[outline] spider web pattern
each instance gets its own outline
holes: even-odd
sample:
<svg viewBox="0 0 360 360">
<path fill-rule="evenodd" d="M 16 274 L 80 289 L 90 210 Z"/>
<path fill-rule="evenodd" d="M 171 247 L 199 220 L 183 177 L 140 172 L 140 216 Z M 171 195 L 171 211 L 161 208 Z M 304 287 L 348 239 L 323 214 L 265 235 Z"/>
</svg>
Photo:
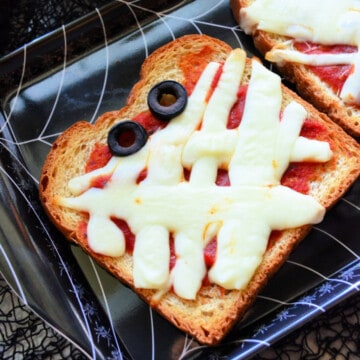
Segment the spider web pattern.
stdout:
<svg viewBox="0 0 360 360">
<path fill-rule="evenodd" d="M 1 123 L 0 144 L 23 166 L 29 178 L 13 179 L 21 189 L 37 182 L 43 161 L 54 139 L 73 122 L 83 118 L 92 121 L 105 111 L 121 108 L 135 79 L 129 75 L 129 67 L 138 69 L 145 57 L 162 44 L 184 34 L 203 33 L 220 38 L 234 47 L 245 47 L 251 53 L 255 52 L 249 38 L 245 37 L 231 16 L 228 1 L 96 1 L 39 1 L 37 11 L 22 11 L 22 9 L 34 8 L 34 2 L 21 1 L 21 6 L 5 7 L 0 24 L 16 36 L 1 39 L 8 39 L 2 53 L 7 54 L 26 43 L 12 60 L 16 68 L 9 67 L 7 62 L 0 64 L 1 95 L 4 118 Z M 108 302 L 110 316 L 114 316 L 113 325 L 125 323 L 131 336 L 149 339 L 140 350 L 137 342 L 128 344 L 135 358 L 142 358 L 144 351 L 154 359 L 171 350 L 164 343 L 171 345 L 172 359 L 186 358 L 196 354 L 205 358 L 224 358 L 241 344 L 244 349 L 250 344 L 250 355 L 269 346 L 269 340 L 283 334 L 284 325 L 294 329 L 294 320 L 304 309 L 303 322 L 307 322 L 309 309 L 321 314 L 342 293 L 356 291 L 359 285 L 359 267 L 355 266 L 348 271 L 338 274 L 339 281 L 333 281 L 335 271 L 350 261 L 358 261 L 359 247 L 353 239 L 358 237 L 356 231 L 359 219 L 360 189 L 357 183 L 353 189 L 329 215 L 325 221 L 299 247 L 254 305 L 253 312 L 233 333 L 220 350 L 204 349 L 187 337 L 177 333 L 154 314 L 149 314 L 132 295 L 127 293 L 129 313 L 141 312 L 142 325 L 133 324 L 130 316 L 117 317 L 118 307 L 110 304 L 115 283 L 94 266 L 89 276 L 95 288 L 102 288 L 101 294 Z M 71 351 L 70 358 L 83 358 L 76 346 L 70 344 L 29 311 L 27 305 L 16 299 L 4 282 L 1 282 L 0 304 L 1 314 L 0 349 L 10 355 L 23 352 L 24 358 L 42 357 L 44 353 L 50 358 L 57 358 L 59 352 L 65 359 Z M 325 357 L 335 349 L 341 351 L 345 359 L 351 359 L 357 340 L 359 325 L 358 310 L 358 295 L 334 311 L 321 316 L 319 322 L 312 322 L 309 326 L 263 354 L 259 358 L 289 358 L 300 353 L 303 359 Z M 41 42 L 35 45 L 28 42 L 52 30 L 56 30 L 56 46 L 47 51 L 41 48 Z M 67 23 L 92 11 L 90 31 L 83 31 L 74 36 L 74 28 Z M 337 268 L 318 261 L 325 250 L 330 252 L 332 261 L 340 264 Z M 113 10 L 117 16 L 115 22 L 100 5 L 117 5 Z M 313 285 L 324 282 L 324 286 L 299 299 L 298 294 L 312 289 Z M 264 314 L 271 313 L 270 319 L 258 319 L 254 313 Z M 99 322 L 99 336 L 105 335 L 109 329 L 102 329 Z M 167 332 L 168 342 L 157 337 Z M 286 295 L 281 290 L 283 282 L 287 284 Z M 85 305 L 84 311 L 91 311 L 91 306 Z M 9 15 L 9 11 L 18 15 L 21 8 L 20 16 Z M 94 79 L 93 83 L 87 81 L 89 77 Z M 114 63 L 121 63 L 115 68 Z M 277 316 L 275 310 L 280 308 Z"/>
</svg>

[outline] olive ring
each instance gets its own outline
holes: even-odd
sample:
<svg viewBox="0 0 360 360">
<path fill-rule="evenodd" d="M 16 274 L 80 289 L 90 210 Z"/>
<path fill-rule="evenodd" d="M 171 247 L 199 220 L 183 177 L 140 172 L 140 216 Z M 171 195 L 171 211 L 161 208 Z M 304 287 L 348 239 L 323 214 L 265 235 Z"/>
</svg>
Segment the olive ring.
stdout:
<svg viewBox="0 0 360 360">
<path fill-rule="evenodd" d="M 148 95 L 148 105 L 150 110 L 157 119 L 168 121 L 183 112 L 187 104 L 187 94 L 185 88 L 179 83 L 175 81 L 171 80 L 167 80 L 159 83 L 153 87 L 150 91 Z M 162 97 L 169 94 L 172 99 L 169 104 L 163 105 L 162 102 Z"/>
<path fill-rule="evenodd" d="M 113 155 L 120 156 L 127 156 L 137 152 L 144 146 L 149 136 L 143 126 L 138 123 L 133 121 L 127 120 L 128 121 L 123 121 L 113 126 L 110 130 L 108 134 L 108 145 Z M 123 146 L 121 143 L 120 138 L 122 134 L 127 133 L 125 132 L 129 132 L 134 138 L 132 143 L 128 146 Z"/>
</svg>

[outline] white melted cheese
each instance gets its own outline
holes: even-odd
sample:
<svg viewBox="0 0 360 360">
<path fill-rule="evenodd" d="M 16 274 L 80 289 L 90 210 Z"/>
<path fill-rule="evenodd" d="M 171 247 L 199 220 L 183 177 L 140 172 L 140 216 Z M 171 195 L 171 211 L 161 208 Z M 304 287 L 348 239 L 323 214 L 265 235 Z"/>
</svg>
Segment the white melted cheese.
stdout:
<svg viewBox="0 0 360 360">
<path fill-rule="evenodd" d="M 306 0 L 302 1 L 294 0 L 256 0 L 249 6 L 240 10 L 240 25 L 248 34 L 252 34 L 258 29 L 293 38 L 299 41 L 307 41 L 327 45 L 335 45 L 339 44 L 350 45 L 360 47 L 360 0 Z M 340 94 L 340 98 L 347 104 L 360 104 L 360 51 L 350 54 L 306 54 L 293 49 L 291 45 L 293 41 L 287 41 L 273 49 L 266 54 L 267 60 L 279 63 L 286 61 L 295 62 L 308 65 L 319 66 L 349 64 L 353 66 L 353 70 L 346 81 Z"/>
<path fill-rule="evenodd" d="M 281 230 L 322 221 L 325 209 L 310 196 L 301 194 L 281 185 L 279 181 L 291 160 L 301 161 L 311 159 L 322 162 L 330 159 L 331 152 L 327 143 L 306 139 L 298 136 L 307 113 L 298 103 L 291 103 L 285 108 L 281 122 L 279 118 L 282 99 L 280 79 L 255 60 L 248 89 L 244 114 L 241 124 L 237 129 L 229 130 L 226 126 L 229 113 L 236 100 L 245 64 L 245 52 L 236 48 L 228 57 L 216 89 L 207 103 L 207 95 L 220 64 L 210 63 L 204 71 L 188 101 L 185 111 L 169 123 L 166 128 L 151 135 L 146 145 L 137 153 L 124 158 L 114 158 L 103 168 L 71 180 L 70 184 L 75 197 L 57 199 L 59 205 L 89 213 L 88 237 L 91 248 L 95 251 L 108 256 L 121 256 L 125 252 L 124 239 L 119 229 L 114 229 L 111 217 L 125 220 L 136 237 L 133 259 L 133 273 L 135 287 L 153 289 L 163 293 L 172 287 L 177 295 L 186 299 L 195 299 L 206 272 L 203 251 L 209 240 L 216 235 L 218 240 L 216 262 L 209 272 L 209 281 L 229 289 L 242 289 L 247 285 L 261 261 L 272 229 Z M 225 165 L 228 169 L 231 186 L 219 186 L 215 184 L 218 167 Z M 92 177 L 112 172 L 111 179 L 103 189 L 89 188 Z M 175 267 L 169 271 L 169 242 L 170 232 L 174 238 L 176 259 Z M 144 181 L 135 183 L 139 172 L 146 167 L 149 172 Z M 184 181 L 183 167 L 191 168 L 190 181 Z"/>
</svg>

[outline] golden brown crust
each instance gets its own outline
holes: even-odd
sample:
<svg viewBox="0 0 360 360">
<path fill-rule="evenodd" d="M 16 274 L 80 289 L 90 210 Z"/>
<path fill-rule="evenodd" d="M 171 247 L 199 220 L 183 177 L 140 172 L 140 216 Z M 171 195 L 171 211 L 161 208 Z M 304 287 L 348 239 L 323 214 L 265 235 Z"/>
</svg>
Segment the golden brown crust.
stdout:
<svg viewBox="0 0 360 360">
<path fill-rule="evenodd" d="M 331 119 L 337 123 L 351 135 L 356 138 L 360 138 L 360 108 L 355 106 L 351 106 L 344 103 L 338 95 L 325 83 L 305 66 L 301 64 L 288 62 L 284 62 L 276 66 L 279 71 L 289 82 L 295 85 L 297 90 L 302 97 L 311 103 L 319 110 L 326 113 Z M 276 45 L 286 40 L 286 38 L 260 30 L 256 30 L 253 37 L 255 47 L 264 55 Z M 256 0 L 231 0 L 231 7 L 235 18 L 238 23 L 240 22 L 240 9 L 248 6 Z"/>
<path fill-rule="evenodd" d="M 94 253 L 89 247 L 85 238 L 79 230 L 79 223 L 86 218 L 83 214 L 56 205 L 56 197 L 70 195 L 67 185 L 70 179 L 84 173 L 85 164 L 95 144 L 105 142 L 108 129 L 116 122 L 136 115 L 146 109 L 146 92 L 157 82 L 166 78 L 184 82 L 184 74 L 177 64 L 183 54 L 193 53 L 197 54 L 206 47 L 213 50 L 204 52 L 206 61 L 223 61 L 230 51 L 230 47 L 221 41 L 202 35 L 190 35 L 174 41 L 157 50 L 145 61 L 141 71 L 139 83 L 135 84 L 123 109 L 106 113 L 99 118 L 93 126 L 84 121 L 77 123 L 64 132 L 55 142 L 45 162 L 40 180 L 40 198 L 49 217 L 68 239 L 78 244 L 101 265 L 119 279 L 129 286 L 155 309 L 177 327 L 195 337 L 203 344 L 213 345 L 219 342 L 231 328 L 246 312 L 258 293 L 286 259 L 292 250 L 311 228 L 307 226 L 282 232 L 281 237 L 266 253 L 263 261 L 246 289 L 239 291 L 227 291 L 215 285 L 202 287 L 195 301 L 181 299 L 172 292 L 168 292 L 158 301 L 154 301 L 154 291 L 134 288 L 132 276 L 132 257 L 128 254 L 118 258 L 107 257 Z M 358 144 L 324 115 L 318 113 L 314 108 L 284 86 L 284 105 L 295 99 L 307 109 L 309 116 L 327 127 L 326 135 L 331 144 L 334 155 L 332 160 L 318 169 L 312 182 L 311 194 L 326 207 L 330 207 L 356 178 L 360 171 L 360 150 Z M 250 73 L 249 61 L 245 72 Z M 245 82 L 249 78 L 245 75 Z"/>
</svg>

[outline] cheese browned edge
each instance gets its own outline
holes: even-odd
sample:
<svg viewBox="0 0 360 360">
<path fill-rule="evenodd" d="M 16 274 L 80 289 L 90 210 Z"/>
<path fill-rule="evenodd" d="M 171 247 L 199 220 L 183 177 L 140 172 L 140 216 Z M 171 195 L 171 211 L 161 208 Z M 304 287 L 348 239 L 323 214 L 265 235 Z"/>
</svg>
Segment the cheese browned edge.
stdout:
<svg viewBox="0 0 360 360">
<path fill-rule="evenodd" d="M 109 112 L 99 117 L 94 126 L 85 121 L 77 122 L 67 130 L 55 141 L 43 167 L 39 188 L 41 201 L 49 217 L 65 236 L 69 240 L 77 244 L 103 267 L 133 290 L 163 316 L 180 329 L 194 337 L 202 344 L 213 345 L 221 341 L 235 323 L 239 321 L 254 301 L 256 296 L 272 276 L 284 262 L 292 250 L 310 230 L 310 226 L 287 230 L 266 253 L 263 260 L 246 289 L 242 290 L 226 290 L 216 285 L 202 287 L 195 300 L 183 300 L 170 291 L 157 302 L 151 302 L 154 291 L 134 288 L 132 274 L 132 257 L 128 254 L 118 258 L 107 257 L 94 253 L 77 233 L 78 223 L 84 219 L 84 215 L 68 208 L 56 206 L 53 199 L 57 196 L 72 196 L 67 186 L 69 180 L 84 173 L 84 167 L 95 144 L 106 142 L 107 133 L 110 127 L 121 119 L 131 118 L 147 109 L 147 94 L 150 88 L 159 81 L 171 79 L 184 83 L 184 74 L 182 70 L 185 64 L 189 69 L 211 61 L 224 61 L 231 49 L 226 43 L 204 35 L 187 35 L 171 42 L 152 53 L 145 61 L 141 69 L 140 80 L 134 85 L 125 107 L 118 111 Z M 338 126 L 294 93 L 283 86 L 283 106 L 294 100 L 304 106 L 311 118 L 327 126 L 328 132 L 326 139 L 320 139 L 330 142 L 333 152 L 332 160 L 316 167 L 316 179 L 312 181 L 310 194 L 327 208 L 333 205 L 355 180 L 360 172 L 360 149 L 357 143 Z M 251 71 L 248 58 L 242 83 L 248 83 Z M 183 67 L 178 66 L 181 58 Z"/>
<path fill-rule="evenodd" d="M 325 112 L 330 118 L 341 126 L 347 132 L 354 137 L 358 139 L 360 136 L 360 107 L 347 104 L 323 81 L 303 64 L 284 61 L 279 64 L 275 64 L 278 70 L 284 78 L 296 86 L 296 90 L 302 97 L 313 105 L 319 110 Z M 287 40 L 286 37 L 260 30 L 256 30 L 253 35 L 254 44 L 263 56 L 275 46 Z M 237 22 L 240 23 L 240 9 L 250 6 L 255 0 L 231 0 L 231 6 L 233 14 Z"/>
</svg>

